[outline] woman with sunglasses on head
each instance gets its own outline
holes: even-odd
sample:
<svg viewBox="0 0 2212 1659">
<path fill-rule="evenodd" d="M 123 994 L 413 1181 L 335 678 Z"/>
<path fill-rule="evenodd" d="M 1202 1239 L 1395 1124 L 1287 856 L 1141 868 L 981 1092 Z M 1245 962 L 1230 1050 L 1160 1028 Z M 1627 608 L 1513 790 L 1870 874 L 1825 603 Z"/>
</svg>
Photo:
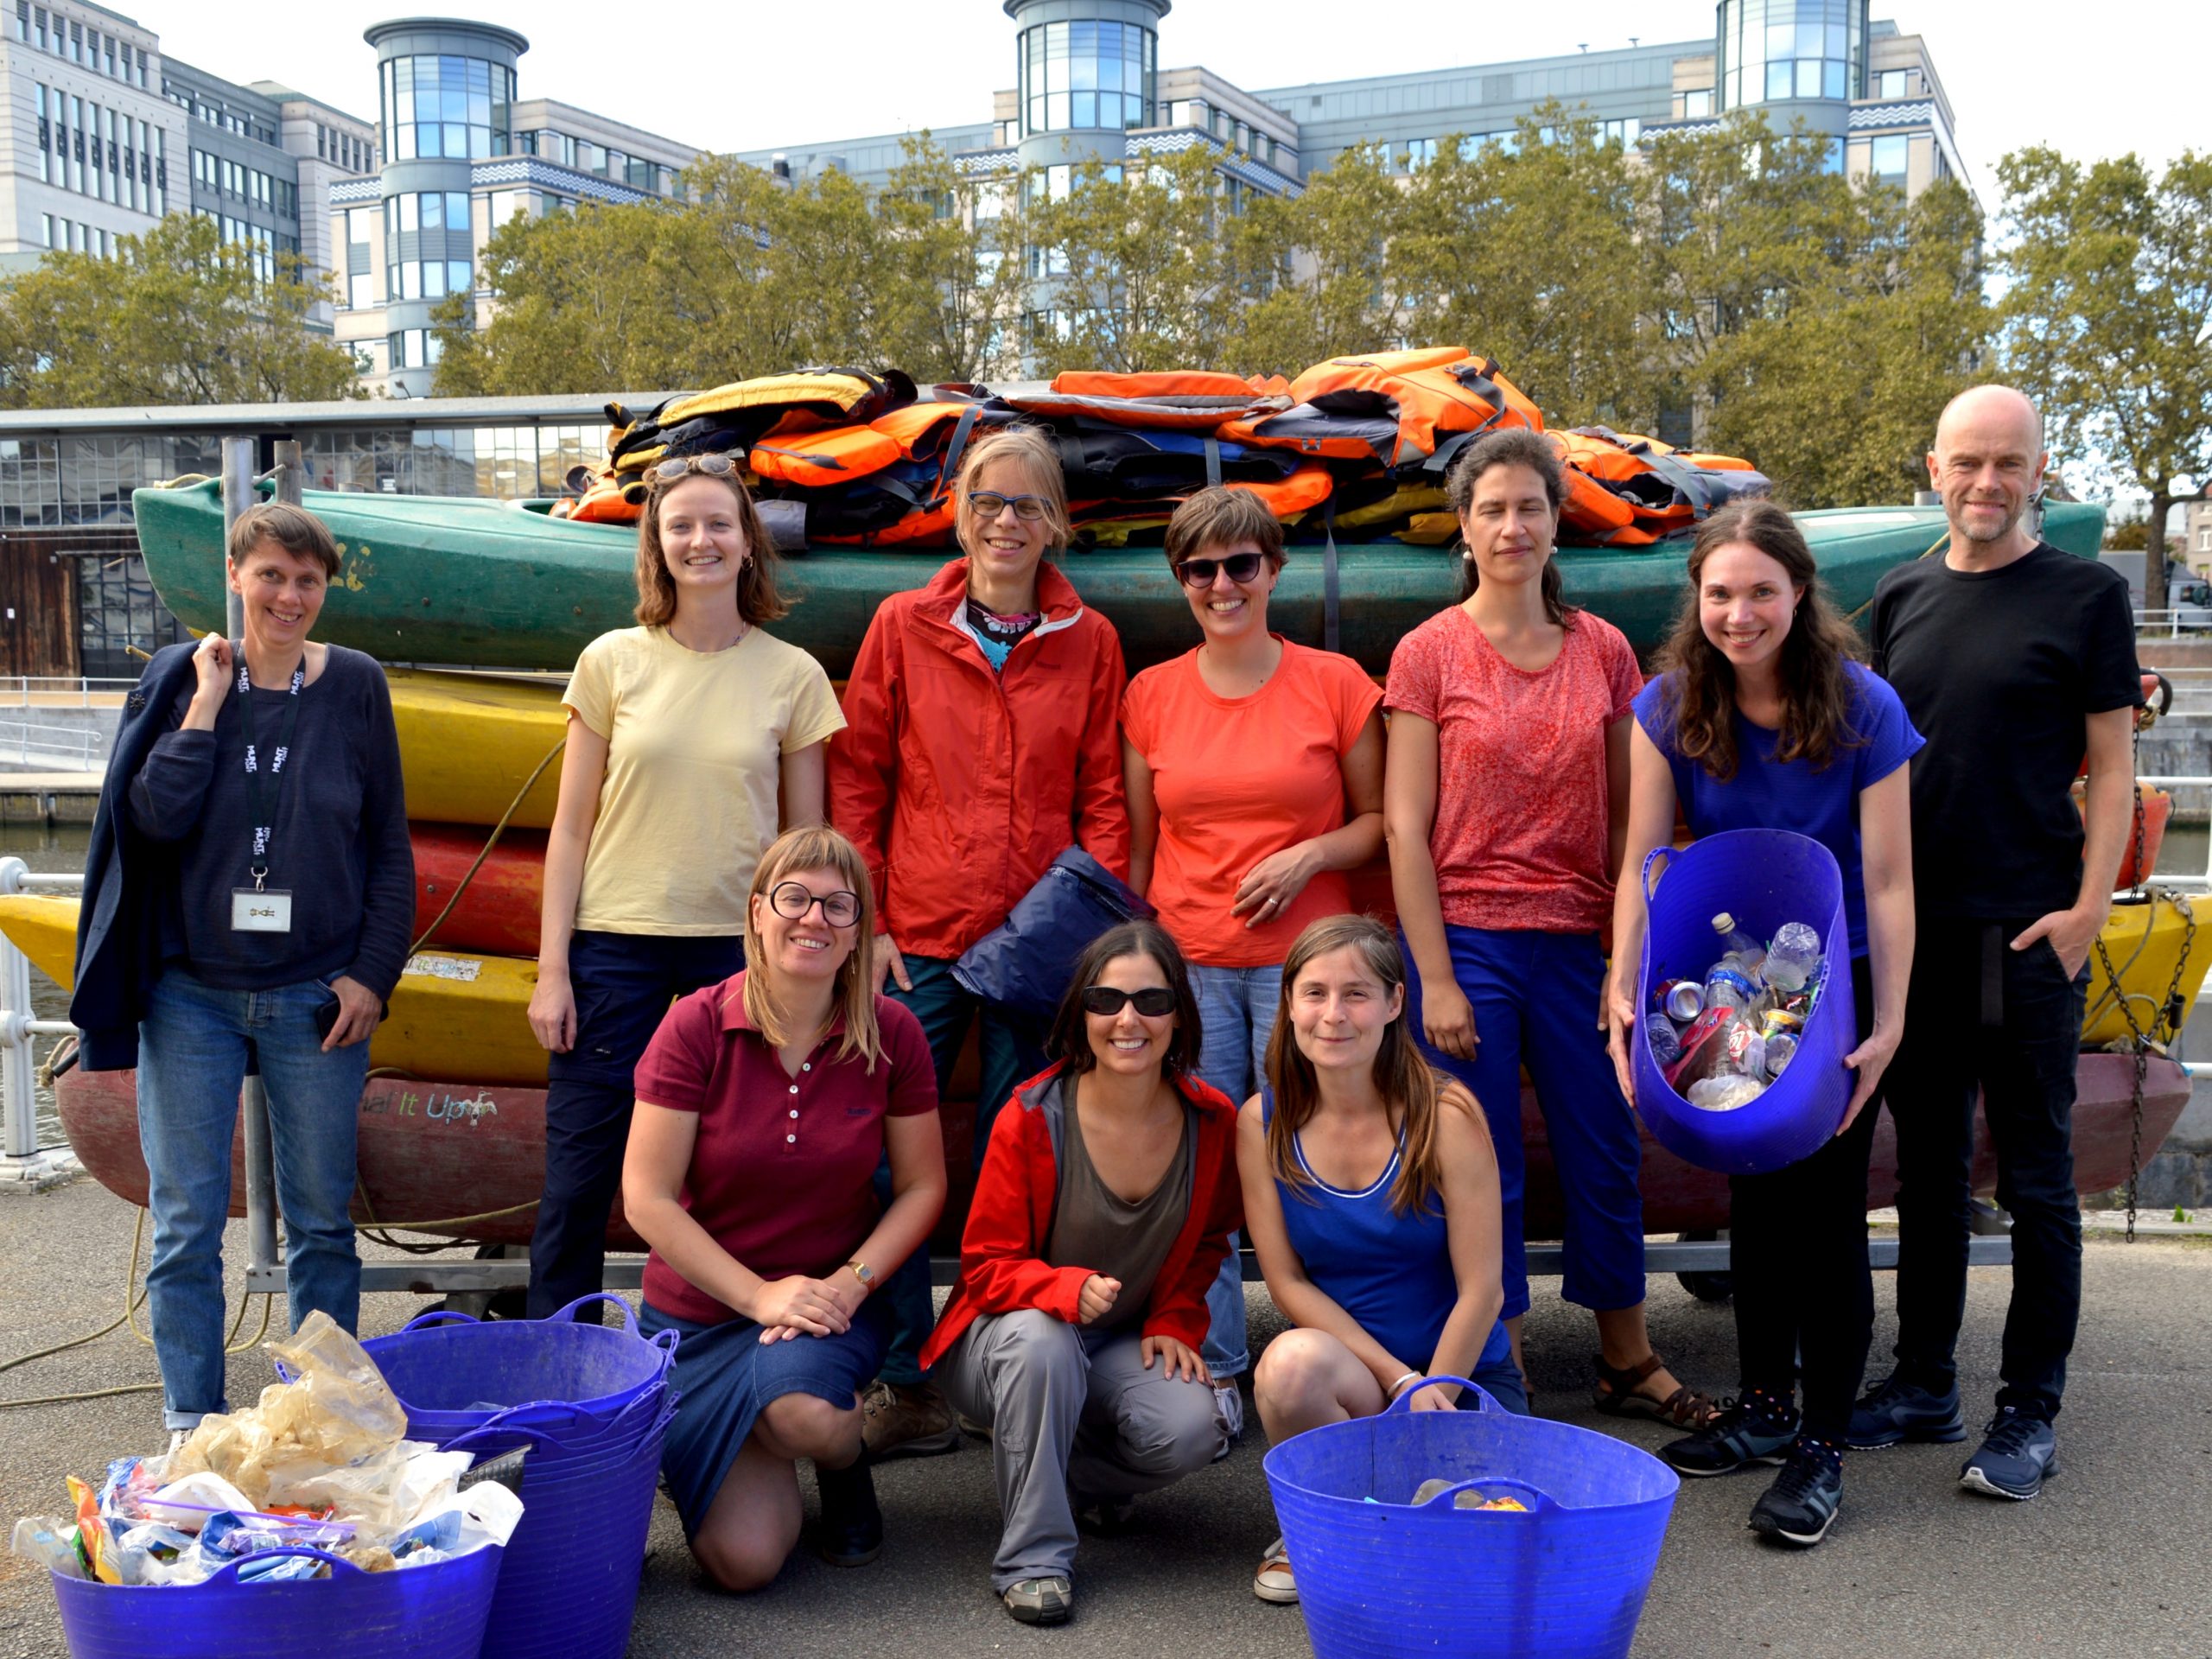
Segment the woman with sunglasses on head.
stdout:
<svg viewBox="0 0 2212 1659">
<path fill-rule="evenodd" d="M 1421 1385 L 1427 1376 L 1469 1376 L 1510 1410 L 1526 1415 L 1529 1403 L 1502 1320 L 1499 1178 L 1488 1128 L 1471 1094 L 1430 1068 L 1415 1045 L 1407 1015 L 1405 960 L 1390 931 L 1370 917 L 1335 916 L 1305 928 L 1283 963 L 1281 1008 L 1267 1057 L 1266 1086 L 1240 1110 L 1237 1145 L 1247 1224 L 1272 1297 L 1295 1327 L 1268 1344 L 1255 1373 L 1255 1402 L 1272 1443 L 1327 1423 L 1375 1414 L 1408 1393 L 1411 1411 L 1474 1404 L 1456 1384 Z M 1280 1538 L 1264 1557 L 1253 1587 L 1263 1601 L 1296 1602 L 1294 1571 Z"/>
<path fill-rule="evenodd" d="M 1449 469 L 1446 487 L 1464 537 L 1465 600 L 1416 628 L 1395 650 L 1385 696 L 1389 722 L 1386 816 L 1395 897 L 1413 971 L 1412 1019 L 1430 1061 L 1470 1089 L 1488 1116 L 1502 1183 L 1506 1319 L 1520 1362 L 1520 1320 L 1530 1304 L 1524 1253 L 1521 1071 L 1526 1063 L 1547 1127 L 1566 1211 L 1564 1299 L 1593 1310 L 1599 1340 L 1598 1408 L 1697 1427 L 1712 1414 L 1710 1401 L 1678 1383 L 1652 1350 L 1646 1325 L 1639 1131 L 1607 1059 L 1600 1023 L 1604 946 L 1626 821 L 1630 707 L 1643 682 L 1631 647 L 1609 622 L 1566 604 L 1554 548 L 1565 481 L 1556 454 L 1540 433 L 1512 429 L 1478 438 Z"/>
<path fill-rule="evenodd" d="M 1858 661 L 1860 640 L 1821 589 L 1811 550 L 1789 513 L 1771 501 L 1745 501 L 1718 510 L 1700 528 L 1688 558 L 1689 594 L 1658 659 L 1661 674 L 1637 698 L 1626 871 L 1617 897 L 1608 1012 L 1612 1052 L 1625 1090 L 1647 906 L 1638 873 L 1650 849 L 1671 842 L 1679 807 L 1695 836 L 1744 827 L 1793 830 L 1827 845 L 1841 868 L 1849 938 L 1820 941 L 1834 972 L 1850 971 L 1859 1027 L 1847 1064 L 1857 1075 L 1841 1126 L 1827 1144 L 1781 1171 L 1730 1178 L 1734 1301 L 1740 1364 L 1740 1391 L 1724 1415 L 1658 1452 L 1681 1474 L 1708 1477 L 1778 1464 L 1782 1470 L 1751 1510 L 1751 1530 L 1784 1547 L 1820 1543 L 1841 1504 L 1841 1454 L 1871 1340 L 1873 1306 L 1866 1226 L 1866 1170 L 1879 1108 L 1872 1102 L 1902 1033 L 1915 944 L 1909 762 L 1924 745 L 1894 690 Z"/>
<path fill-rule="evenodd" d="M 1197 1073 L 1233 1101 L 1246 1100 L 1262 1081 L 1287 951 L 1308 922 L 1352 908 L 1346 872 L 1369 862 L 1382 847 L 1383 740 L 1380 690 L 1350 658 L 1290 642 L 1268 629 L 1268 604 L 1285 559 L 1281 524 L 1251 492 L 1216 486 L 1197 493 L 1175 510 L 1165 534 L 1166 553 L 1203 637 L 1188 654 L 1137 674 L 1122 703 L 1122 755 L 1131 831 L 1131 879 L 1185 954 L 1205 1033 Z M 1211 1321 L 1204 1354 L 1230 1438 L 1241 1433 L 1243 1411 L 1234 1378 L 1249 1368 L 1241 1264 L 1233 1250 L 1209 1299 Z"/>
<path fill-rule="evenodd" d="M 952 976 L 953 961 L 1000 925 L 1064 849 L 1078 844 L 1119 875 L 1128 866 L 1128 830 L 1116 716 L 1126 678 L 1117 634 L 1046 557 L 1071 535 L 1059 458 L 1048 436 L 1018 428 L 980 435 L 964 454 L 954 482 L 957 536 L 963 551 L 923 588 L 885 600 L 863 639 L 844 695 L 849 725 L 830 745 L 832 818 L 861 849 L 877 883 L 878 921 L 871 965 L 880 988 L 912 1010 L 929 1039 L 943 1091 L 970 1027 L 980 1019 L 982 1071 L 972 1156 L 980 1166 L 994 1117 L 1018 1083 L 1043 1067 L 1042 1035 L 1033 1020 L 976 998 Z M 900 1317 L 882 1383 L 869 1397 L 868 1446 L 877 1457 L 954 1451 L 960 1435 L 950 1406 L 923 1378 L 918 1353 L 931 1321 L 926 1264 L 917 1262 L 886 1294 Z"/>
<path fill-rule="evenodd" d="M 824 820 L 824 741 L 844 722 L 824 671 L 810 655 L 761 631 L 785 613 L 772 546 L 730 456 L 711 454 L 665 461 L 652 470 L 639 532 L 637 627 L 603 633 L 580 655 L 563 699 L 569 711 L 559 794 L 546 854 L 538 974 L 528 1018 L 549 1053 L 546 1179 L 531 1249 L 530 1317 L 542 1318 L 601 1287 L 605 1231 L 618 1186 L 632 1096 L 632 1071 L 671 999 L 724 979 L 741 966 L 747 891 L 760 854 L 782 828 Z"/>
<path fill-rule="evenodd" d="M 696 1560 L 725 1589 L 754 1590 L 774 1578 L 798 1540 L 802 1514 L 793 1460 L 813 1459 L 822 1501 L 821 1554 L 834 1565 L 861 1566 L 880 1552 L 883 1529 L 862 1453 L 860 1392 L 880 1364 L 889 1318 L 870 1291 L 925 1243 L 947 1192 L 933 1067 L 913 1016 L 874 992 L 865 956 L 873 907 L 865 867 L 849 842 L 818 825 L 786 831 L 760 859 L 745 912 L 746 968 L 669 1007 L 639 1064 L 622 1185 L 626 1216 L 653 1250 L 645 1274 L 642 1331 L 677 1331 L 673 1388 L 682 1396 L 664 1448 L 663 1471 Z M 888 1160 L 891 1201 L 879 1204 L 873 1175 Z"/>
<path fill-rule="evenodd" d="M 944 1386 L 961 1411 L 992 1429 L 995 1475 L 1005 1522 L 990 1580 L 1011 1616 L 1026 1624 L 1057 1624 L 1069 1616 L 1077 1512 L 1096 1510 L 1101 1530 L 1118 1529 L 1130 1500 L 1205 1467 L 1222 1442 L 1200 1346 L 1208 1325 L 1205 1298 L 1240 1220 L 1233 1106 L 1193 1074 L 1203 1026 L 1179 951 L 1157 924 L 1141 920 L 1110 928 L 1083 951 L 1051 1033 L 1055 1065 L 1024 1086 L 995 1123 L 963 1237 L 960 1274 L 922 1359 L 943 1366 Z"/>
</svg>

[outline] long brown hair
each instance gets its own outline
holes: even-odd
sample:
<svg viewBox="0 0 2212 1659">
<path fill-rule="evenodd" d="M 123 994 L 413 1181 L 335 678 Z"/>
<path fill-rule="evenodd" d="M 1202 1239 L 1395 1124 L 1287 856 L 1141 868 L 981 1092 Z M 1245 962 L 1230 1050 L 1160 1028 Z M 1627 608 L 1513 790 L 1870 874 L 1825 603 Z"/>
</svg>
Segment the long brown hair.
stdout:
<svg viewBox="0 0 2212 1659">
<path fill-rule="evenodd" d="M 882 1051 L 868 957 L 874 933 L 873 886 L 863 856 L 848 838 L 827 825 L 804 825 L 784 832 L 761 855 L 750 889 L 750 897 L 763 898 L 776 885 L 800 870 L 834 869 L 860 900 L 860 912 L 853 926 L 854 946 L 836 975 L 832 1004 L 842 1013 L 844 1031 L 836 1058 L 862 1057 L 871 1074 Z M 781 1048 L 801 1034 L 792 1030 L 761 970 L 768 957 L 749 900 L 745 909 L 743 938 L 747 971 L 744 974 L 743 1002 L 746 1016 L 772 1046 Z"/>
<path fill-rule="evenodd" d="M 751 496 L 736 470 L 718 474 L 692 469 L 668 480 L 649 473 L 645 502 L 639 523 L 639 540 L 635 575 L 638 601 L 634 613 L 639 623 L 648 627 L 665 627 L 677 613 L 677 588 L 667 568 L 658 524 L 659 507 L 667 493 L 693 477 L 704 477 L 730 490 L 735 499 L 737 520 L 745 550 L 745 561 L 739 575 L 736 594 L 739 615 L 750 626 L 780 620 L 790 608 L 779 593 L 776 579 L 780 563 Z"/>
<path fill-rule="evenodd" d="M 1839 748 L 1861 747 L 1867 740 L 1849 723 L 1853 690 L 1845 664 L 1863 655 L 1860 639 L 1827 597 L 1809 546 L 1789 512 L 1770 500 L 1750 499 L 1721 507 L 1700 525 L 1688 560 L 1688 589 L 1670 634 L 1657 655 L 1662 721 L 1671 723 L 1674 752 L 1700 764 L 1717 780 L 1732 779 L 1738 760 L 1734 727 L 1736 676 L 1730 660 L 1704 635 L 1700 618 L 1701 572 L 1707 557 L 1726 544 L 1744 543 L 1780 563 L 1800 597 L 1777 665 L 1783 719 L 1774 758 L 1783 762 L 1805 759 L 1815 770 L 1829 765 Z"/>
<path fill-rule="evenodd" d="M 1296 982 L 1304 968 L 1315 959 L 1349 946 L 1357 950 L 1368 972 L 1389 992 L 1408 985 L 1403 956 L 1394 933 L 1370 916 L 1340 915 L 1315 921 L 1300 933 L 1283 964 L 1278 1013 L 1266 1053 L 1266 1073 L 1274 1099 L 1266 1134 L 1270 1171 L 1285 1186 L 1312 1203 L 1313 1179 L 1298 1160 L 1294 1139 L 1319 1108 L 1319 1088 L 1313 1065 L 1298 1046 L 1291 1015 Z M 1401 1166 L 1390 1195 L 1390 1206 L 1396 1214 L 1434 1213 L 1443 1179 L 1438 1125 L 1444 1083 L 1419 1051 L 1409 1028 L 1410 1007 L 1403 1007 L 1386 1027 L 1370 1074 L 1389 1115 L 1397 1116 L 1401 1128 Z"/>
<path fill-rule="evenodd" d="M 1540 593 L 1547 617 L 1554 625 L 1570 629 L 1578 609 L 1563 600 L 1563 581 L 1557 561 L 1556 531 L 1566 490 L 1562 464 L 1553 445 L 1539 433 L 1516 427 L 1488 434 L 1469 445 L 1446 472 L 1446 490 L 1449 507 L 1464 525 L 1471 510 L 1474 491 L 1481 477 L 1494 468 L 1509 466 L 1524 467 L 1536 474 L 1544 486 L 1554 523 L 1554 545 L 1548 553 L 1540 576 Z M 1479 571 L 1470 549 L 1461 556 L 1461 600 L 1471 597 L 1479 586 Z"/>
</svg>

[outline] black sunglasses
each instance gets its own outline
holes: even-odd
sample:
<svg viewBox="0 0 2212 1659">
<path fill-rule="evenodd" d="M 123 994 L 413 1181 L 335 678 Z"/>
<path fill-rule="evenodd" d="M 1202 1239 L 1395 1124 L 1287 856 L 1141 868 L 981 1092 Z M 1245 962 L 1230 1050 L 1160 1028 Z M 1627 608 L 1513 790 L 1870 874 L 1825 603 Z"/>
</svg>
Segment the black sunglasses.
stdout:
<svg viewBox="0 0 2212 1659">
<path fill-rule="evenodd" d="M 1139 1014 L 1154 1019 L 1174 1013 L 1178 1001 L 1173 989 L 1163 987 L 1146 988 L 1134 992 L 1102 985 L 1096 985 L 1084 988 L 1080 1000 L 1086 1014 L 1104 1017 L 1118 1015 L 1125 1006 L 1133 1004 Z"/>
<path fill-rule="evenodd" d="M 1232 582 L 1242 584 L 1254 581 L 1259 574 L 1263 562 L 1262 556 L 1255 552 L 1243 552 L 1232 555 L 1224 559 L 1197 558 L 1185 560 L 1174 567 L 1176 575 L 1184 585 L 1195 588 L 1204 588 L 1212 585 L 1218 571 L 1225 570 Z"/>
<path fill-rule="evenodd" d="M 779 883 L 766 894 L 771 907 L 777 914 L 792 921 L 802 921 L 817 902 L 828 924 L 839 927 L 853 925 L 859 918 L 861 908 L 859 896 L 845 889 L 818 895 L 797 880 Z"/>
</svg>

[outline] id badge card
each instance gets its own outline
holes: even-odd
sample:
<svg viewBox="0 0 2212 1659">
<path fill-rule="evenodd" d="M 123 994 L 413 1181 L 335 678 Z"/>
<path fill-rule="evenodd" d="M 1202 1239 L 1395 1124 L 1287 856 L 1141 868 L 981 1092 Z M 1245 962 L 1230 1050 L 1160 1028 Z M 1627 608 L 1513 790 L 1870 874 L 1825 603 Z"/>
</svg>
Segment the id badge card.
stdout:
<svg viewBox="0 0 2212 1659">
<path fill-rule="evenodd" d="M 232 926 L 234 931 L 285 934 L 290 931 L 292 896 L 289 890 L 260 889 L 242 887 L 232 890 Z"/>
</svg>

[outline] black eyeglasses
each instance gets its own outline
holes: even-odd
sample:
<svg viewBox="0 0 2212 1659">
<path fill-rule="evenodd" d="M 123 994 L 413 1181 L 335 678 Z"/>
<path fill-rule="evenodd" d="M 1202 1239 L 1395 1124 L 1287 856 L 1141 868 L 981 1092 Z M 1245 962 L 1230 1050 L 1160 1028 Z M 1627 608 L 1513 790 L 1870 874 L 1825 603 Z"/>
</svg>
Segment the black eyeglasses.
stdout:
<svg viewBox="0 0 2212 1659">
<path fill-rule="evenodd" d="M 1263 562 L 1262 556 L 1255 552 L 1243 552 L 1229 556 L 1226 559 L 1197 558 L 1185 560 L 1174 567 L 1176 575 L 1185 586 L 1202 589 L 1212 585 L 1218 571 L 1225 571 L 1233 582 L 1243 584 L 1254 581 L 1259 574 Z"/>
<path fill-rule="evenodd" d="M 740 470 L 737 458 L 727 453 L 716 453 L 663 461 L 650 469 L 649 478 L 657 482 L 669 483 L 696 474 L 726 478 Z"/>
<path fill-rule="evenodd" d="M 800 882 L 794 880 L 778 883 L 766 894 L 771 907 L 777 914 L 792 921 L 803 921 L 816 904 L 820 904 L 825 921 L 836 927 L 853 925 L 861 917 L 861 902 L 857 895 L 849 890 L 836 890 L 826 894 L 817 894 Z"/>
<path fill-rule="evenodd" d="M 1175 992 L 1166 987 L 1151 987 L 1132 992 L 1101 984 L 1087 988 L 1082 992 L 1081 1003 L 1086 1014 L 1104 1017 L 1117 1016 L 1125 1006 L 1133 1004 L 1139 1014 L 1155 1019 L 1175 1012 L 1177 1001 Z"/>
<path fill-rule="evenodd" d="M 966 499 L 979 518 L 985 519 L 995 518 L 1008 506 L 1012 507 L 1017 519 L 1026 522 L 1038 522 L 1046 517 L 1046 505 L 1043 498 L 1033 495 L 1009 495 L 989 492 L 970 492 Z"/>
</svg>

